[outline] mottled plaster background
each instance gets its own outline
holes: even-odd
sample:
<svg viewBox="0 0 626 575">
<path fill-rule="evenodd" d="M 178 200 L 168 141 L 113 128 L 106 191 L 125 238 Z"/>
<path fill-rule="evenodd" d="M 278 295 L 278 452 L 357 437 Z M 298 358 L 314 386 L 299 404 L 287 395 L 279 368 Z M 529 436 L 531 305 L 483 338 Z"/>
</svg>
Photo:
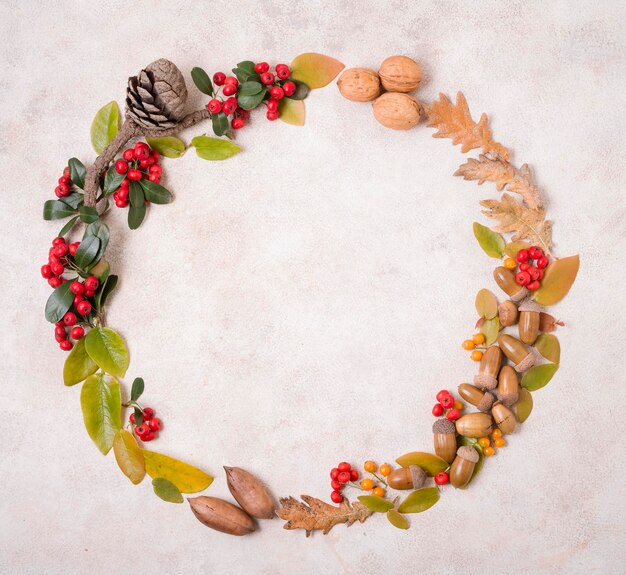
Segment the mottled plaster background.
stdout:
<svg viewBox="0 0 626 575">
<path fill-rule="evenodd" d="M 624 573 L 624 319 L 626 44 L 623 1 L 346 2 L 10 2 L 0 1 L 1 56 L 0 115 L 2 309 L 0 433 L 0 573 L 201 573 L 224 574 L 411 573 L 506 574 Z M 279 521 L 265 522 L 255 535 L 238 540 L 203 528 L 187 509 L 156 500 L 148 482 L 136 488 L 117 470 L 113 456 L 102 458 L 84 433 L 77 388 L 63 388 L 61 374 L 63 358 L 42 315 L 49 290 L 38 273 L 57 225 L 42 222 L 39 213 L 69 155 L 93 161 L 88 129 L 94 112 L 112 98 L 122 103 L 126 78 L 161 55 L 178 63 L 190 85 L 190 110 L 205 101 L 191 86 L 189 71 L 196 64 L 215 72 L 246 58 L 285 61 L 306 50 L 334 54 L 348 66 L 377 66 L 386 56 L 402 52 L 418 59 L 425 71 L 422 100 L 463 89 L 474 113 L 489 112 L 496 137 L 512 149 L 516 163 L 530 162 L 548 198 L 558 255 L 582 254 L 578 284 L 554 312 L 568 325 L 560 331 L 563 365 L 550 386 L 535 394 L 535 413 L 466 493 L 447 489 L 443 501 L 401 533 L 380 518 L 305 540 L 303 532 L 284 532 Z M 373 120 L 370 105 L 349 103 L 332 85 L 307 100 L 307 125 L 300 129 L 258 118 L 237 136 L 244 152 L 225 163 L 207 163 L 190 152 L 178 161 L 165 161 L 166 184 L 177 194 L 174 205 L 153 209 L 141 231 L 129 232 L 119 211 L 108 218 L 113 234 L 108 257 L 122 279 L 107 320 L 127 337 L 133 357 L 128 379 L 141 375 L 147 382 L 146 402 L 155 406 L 167 426 L 153 447 L 203 466 L 218 476 L 209 494 L 228 496 L 221 465 L 243 465 L 268 482 L 276 495 L 307 493 L 328 498 L 328 469 L 342 458 L 388 460 L 406 451 L 431 447 L 430 410 L 436 390 L 469 380 L 475 368 L 458 347 L 474 324 L 473 296 L 480 287 L 493 287 L 490 262 L 473 241 L 471 222 L 479 217 L 478 200 L 496 193 L 451 176 L 464 157 L 446 140 L 435 140 L 423 125 L 408 133 L 388 132 Z"/>
</svg>

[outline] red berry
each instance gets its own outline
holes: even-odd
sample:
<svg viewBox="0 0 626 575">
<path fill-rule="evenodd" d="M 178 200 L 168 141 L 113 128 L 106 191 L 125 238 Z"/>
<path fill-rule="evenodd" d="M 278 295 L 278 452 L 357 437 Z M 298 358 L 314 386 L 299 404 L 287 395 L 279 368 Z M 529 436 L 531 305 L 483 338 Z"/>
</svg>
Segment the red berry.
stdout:
<svg viewBox="0 0 626 575">
<path fill-rule="evenodd" d="M 95 291 L 87 290 L 86 290 L 84 295 L 85 295 L 86 298 L 93 297 L 95 295 Z"/>
<path fill-rule="evenodd" d="M 525 262 L 529 259 L 530 255 L 529 256 L 529 251 L 525 249 L 523 249 L 518 251 L 516 258 L 519 263 L 521 263 Z"/>
<path fill-rule="evenodd" d="M 154 417 L 150 419 L 148 423 L 149 427 L 152 431 L 159 431 L 161 430 L 163 426 L 162 421 L 158 418 Z"/>
<path fill-rule="evenodd" d="M 262 74 L 268 71 L 269 69 L 269 64 L 266 62 L 260 62 L 254 65 L 254 71 L 258 74 Z"/>
<path fill-rule="evenodd" d="M 63 171 L 63 175 L 69 177 L 70 177 L 71 173 L 70 172 L 70 168 L 67 166 L 66 166 Z"/>
<path fill-rule="evenodd" d="M 289 81 L 284 83 L 282 87 L 286 96 L 290 96 L 294 94 L 296 90 L 296 84 L 293 82 Z"/>
<path fill-rule="evenodd" d="M 245 121 L 243 118 L 239 117 L 237 118 L 233 118 L 231 121 L 231 127 L 234 129 L 240 129 L 244 127 L 245 125 Z"/>
<path fill-rule="evenodd" d="M 536 270 L 537 274 L 537 280 L 542 280 L 544 276 L 544 270 L 542 269 L 538 269 Z"/>
<path fill-rule="evenodd" d="M 266 118 L 270 121 L 274 121 L 278 119 L 279 117 L 279 112 L 277 111 L 272 111 L 268 110 L 266 114 Z"/>
<path fill-rule="evenodd" d="M 533 291 L 537 290 L 540 286 L 539 282 L 538 280 L 534 280 L 529 283 L 526 286 L 528 290 Z"/>
<path fill-rule="evenodd" d="M 88 301 L 84 300 L 79 303 L 77 307 L 77 311 L 83 316 L 88 315 L 91 313 L 91 309 L 92 309 L 91 305 Z"/>
<path fill-rule="evenodd" d="M 62 350 L 67 351 L 71 350 L 73 346 L 71 342 L 69 340 L 65 339 L 59 343 L 59 346 Z"/>
<path fill-rule="evenodd" d="M 444 396 L 449 396 L 451 395 L 449 391 L 444 389 L 443 389 L 439 391 L 436 396 L 436 400 L 440 403 Z"/>
<path fill-rule="evenodd" d="M 348 473 L 351 469 L 351 465 L 349 463 L 345 462 L 341 462 L 337 466 L 340 472 L 348 471 Z"/>
<path fill-rule="evenodd" d="M 125 178 L 120 184 L 120 188 L 129 188 L 130 182 L 128 178 Z"/>
<path fill-rule="evenodd" d="M 441 404 L 438 403 L 434 405 L 432 409 L 432 415 L 436 417 L 438 417 L 442 415 L 443 413 L 443 408 Z"/>
<path fill-rule="evenodd" d="M 70 291 L 76 295 L 82 295 L 85 291 L 85 287 L 82 283 L 77 281 L 73 281 L 70 285 Z"/>
<path fill-rule="evenodd" d="M 81 339 L 84 335 L 84 331 L 83 327 L 79 326 L 75 326 L 70 332 L 70 335 L 72 339 L 77 340 Z"/>
<path fill-rule="evenodd" d="M 542 256 L 537 259 L 537 260 L 536 264 L 539 269 L 543 269 L 547 267 L 549 262 L 548 258 L 546 256 Z"/>
<path fill-rule="evenodd" d="M 66 336 L 65 331 L 62 335 L 60 332 L 58 333 L 55 332 L 55 340 L 59 343 L 67 339 L 67 334 Z"/>
<path fill-rule="evenodd" d="M 330 476 L 332 480 L 337 480 L 338 476 L 340 472 L 338 468 L 333 468 L 330 473 Z"/>
<path fill-rule="evenodd" d="M 126 173 L 128 169 L 128 165 L 126 161 L 122 160 L 117 160 L 119 161 L 116 161 L 114 166 L 116 171 L 118 174 L 122 174 Z"/>
<path fill-rule="evenodd" d="M 449 481 L 449 474 L 444 471 L 440 471 L 442 472 L 438 472 L 434 477 L 434 480 L 437 485 L 444 485 L 448 483 Z"/>
<path fill-rule="evenodd" d="M 345 485 L 340 483 L 336 480 L 332 480 L 331 482 L 331 486 L 334 490 L 339 491 L 344 488 Z"/>
<path fill-rule="evenodd" d="M 522 263 L 519 266 L 520 271 L 528 271 L 529 268 L 533 266 L 530 265 L 532 264 L 527 261 Z"/>
<path fill-rule="evenodd" d="M 148 168 L 154 161 L 153 161 L 151 157 L 148 157 L 148 158 L 140 160 L 140 167 L 144 169 Z"/>
<path fill-rule="evenodd" d="M 141 437 L 142 441 L 146 442 L 154 440 L 156 436 L 155 433 L 150 430 L 142 436 Z"/>
<path fill-rule="evenodd" d="M 290 74 L 290 70 L 288 66 L 284 64 L 277 64 L 275 67 L 276 73 L 279 78 L 284 80 L 288 78 Z"/>
<path fill-rule="evenodd" d="M 41 267 L 41 274 L 44 279 L 48 279 L 52 277 L 53 275 L 50 265 L 46 264 Z"/>
<path fill-rule="evenodd" d="M 85 290 L 90 291 L 94 291 L 98 288 L 99 284 L 99 280 L 94 276 L 91 276 L 87 277 L 84 283 Z"/>
<path fill-rule="evenodd" d="M 538 269 L 534 267 L 531 266 L 527 271 L 527 272 L 530 276 L 531 280 L 538 280 L 539 278 L 540 273 Z"/>
<path fill-rule="evenodd" d="M 207 107 L 208 111 L 212 114 L 218 114 L 222 109 L 222 104 L 220 100 L 216 99 L 213 99 L 208 102 Z"/>
<path fill-rule="evenodd" d="M 149 149 L 146 145 L 139 145 L 144 143 L 142 142 L 138 142 L 136 143 L 134 153 L 135 151 L 135 157 L 140 160 L 148 158 L 150 154 Z"/>
<path fill-rule="evenodd" d="M 120 200 L 125 201 L 128 199 L 129 195 L 129 188 L 122 188 L 118 189 L 117 194 Z"/>
<path fill-rule="evenodd" d="M 222 72 L 216 72 L 213 76 L 213 83 L 218 86 L 222 86 L 224 83 L 226 77 L 224 73 Z"/>
<path fill-rule="evenodd" d="M 64 244 L 66 243 L 64 238 L 62 237 L 55 237 L 52 241 L 52 246 L 55 247 L 59 245 Z"/>
<path fill-rule="evenodd" d="M 151 151 L 151 156 L 154 160 L 155 164 L 159 164 L 158 163 L 160 159 L 160 154 L 158 151 L 154 150 Z"/>
<path fill-rule="evenodd" d="M 48 279 L 48 282 L 50 286 L 56 289 L 58 287 L 63 283 L 61 279 L 57 277 L 52 277 Z"/>
<path fill-rule="evenodd" d="M 72 326 L 76 324 L 77 320 L 77 319 L 76 315 L 72 312 L 67 312 L 63 317 L 63 323 L 68 326 Z"/>
<path fill-rule="evenodd" d="M 141 438 L 144 436 L 150 431 L 148 426 L 144 423 L 140 424 L 142 425 L 137 426 L 134 428 L 135 434 Z"/>
<path fill-rule="evenodd" d="M 114 197 L 116 207 L 120 208 L 124 208 L 128 206 L 128 202 L 125 200 L 123 200 L 118 197 L 116 200 Z"/>
<path fill-rule="evenodd" d="M 141 179 L 142 175 L 140 171 L 136 169 L 129 169 L 127 175 L 128 179 L 130 180 L 137 181 Z"/>
<path fill-rule="evenodd" d="M 73 305 L 76 307 L 80 302 L 84 300 L 83 296 L 81 295 L 76 295 L 74 298 Z"/>
<path fill-rule="evenodd" d="M 59 184 L 55 189 L 55 195 L 60 198 L 68 196 L 70 193 L 69 185 L 68 187 L 66 184 Z"/>
<path fill-rule="evenodd" d="M 71 182 L 70 178 L 68 176 L 62 175 L 58 180 L 58 184 L 64 184 L 69 186 Z"/>
<path fill-rule="evenodd" d="M 531 259 L 536 260 L 539 258 L 544 256 L 544 252 L 543 251 L 540 247 L 536 246 L 531 246 L 528 250 L 529 255 Z"/>
<path fill-rule="evenodd" d="M 516 282 L 520 285 L 525 286 L 530 283 L 531 279 L 530 275 L 528 271 L 521 271 L 516 274 L 515 278 Z"/>
<path fill-rule="evenodd" d="M 149 178 L 149 181 L 156 183 L 159 183 L 160 181 L 161 176 L 156 174 L 150 174 Z"/>
<path fill-rule="evenodd" d="M 53 252 L 56 257 L 60 258 L 64 256 L 68 253 L 69 249 L 68 245 L 64 243 L 58 245 L 54 247 L 54 251 Z"/>
<path fill-rule="evenodd" d="M 238 85 L 230 83 L 232 84 L 225 84 L 222 91 L 225 96 L 230 96 L 234 95 L 237 91 L 237 86 Z"/>
<path fill-rule="evenodd" d="M 67 338 L 66 337 L 66 329 L 64 325 L 59 326 L 55 325 L 55 335 L 62 336 L 63 339 Z"/>
<path fill-rule="evenodd" d="M 238 86 L 239 82 L 237 78 L 234 76 L 227 76 L 224 81 L 224 84 L 227 85 L 233 85 Z"/>
<path fill-rule="evenodd" d="M 261 74 L 260 78 L 262 83 L 266 85 L 270 85 L 274 83 L 275 79 L 275 77 L 273 73 L 269 72 L 264 72 L 266 73 Z"/>
<path fill-rule="evenodd" d="M 147 407 L 143 409 L 143 415 L 144 421 L 150 420 L 155 414 L 155 410 L 149 407 Z"/>
<path fill-rule="evenodd" d="M 131 161 L 135 159 L 135 155 L 134 150 L 135 149 L 129 148 L 123 152 L 122 157 L 127 161 Z"/>
<path fill-rule="evenodd" d="M 80 245 L 80 242 L 75 242 L 71 244 L 70 243 L 69 250 L 70 255 L 74 256 L 77 250 Z"/>
<path fill-rule="evenodd" d="M 131 423 L 135 423 L 135 417 L 134 412 L 130 414 L 129 420 Z"/>
<path fill-rule="evenodd" d="M 453 421 L 454 421 L 460 417 L 461 415 L 460 411 L 457 409 L 451 409 L 447 412 L 446 416 L 448 420 Z"/>
<path fill-rule="evenodd" d="M 350 477 L 351 481 L 355 481 L 358 480 L 359 476 L 359 474 L 358 470 L 354 469 L 351 469 L 350 472 Z"/>
<path fill-rule="evenodd" d="M 58 276 L 62 274 L 63 274 L 65 268 L 64 267 L 59 261 L 54 261 L 49 265 L 51 265 L 51 269 L 54 274 Z"/>
<path fill-rule="evenodd" d="M 152 165 L 151 167 L 150 165 L 149 172 L 151 174 L 155 174 L 160 176 L 162 174 L 162 170 L 161 166 L 157 165 Z"/>
<path fill-rule="evenodd" d="M 277 100 L 268 100 L 267 103 L 267 110 L 273 112 L 277 111 L 278 110 L 278 106 L 279 104 Z"/>
<path fill-rule="evenodd" d="M 448 396 L 444 396 L 441 400 L 440 403 L 444 409 L 450 409 L 452 408 L 454 403 L 454 398 L 450 395 L 446 395 Z"/>
<path fill-rule="evenodd" d="M 338 504 L 342 502 L 343 501 L 343 497 L 340 492 L 335 490 L 331 493 L 330 497 L 333 502 Z"/>
<path fill-rule="evenodd" d="M 236 108 L 238 107 L 238 103 L 236 98 L 234 97 L 230 97 L 224 102 L 222 110 L 227 116 L 230 115 L 235 112 Z"/>
<path fill-rule="evenodd" d="M 245 120 L 246 120 L 249 118 L 250 114 L 249 110 L 246 110 L 240 107 L 238 107 L 235 112 L 241 117 Z"/>
<path fill-rule="evenodd" d="M 341 483 L 346 483 L 351 480 L 350 479 L 350 472 L 346 471 L 341 471 L 343 472 L 340 472 L 337 478 L 337 480 Z"/>
<path fill-rule="evenodd" d="M 272 99 L 279 100 L 283 98 L 284 96 L 284 89 L 278 86 L 273 86 L 270 90 L 270 98 Z"/>
</svg>

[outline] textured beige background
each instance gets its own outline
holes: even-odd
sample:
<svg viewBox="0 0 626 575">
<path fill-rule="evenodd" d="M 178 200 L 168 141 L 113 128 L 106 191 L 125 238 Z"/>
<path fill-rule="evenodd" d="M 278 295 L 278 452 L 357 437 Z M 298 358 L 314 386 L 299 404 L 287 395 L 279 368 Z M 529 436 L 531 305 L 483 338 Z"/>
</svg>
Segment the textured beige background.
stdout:
<svg viewBox="0 0 626 575">
<path fill-rule="evenodd" d="M 0 404 L 0 571 L 4 573 L 383 573 L 624 573 L 624 313 L 625 43 L 623 2 L 288 2 L 54 2 L 0 2 L 1 63 L 0 108 L 2 320 L 2 400 Z M 113 98 L 122 101 L 126 77 L 161 55 L 173 59 L 187 75 L 193 65 L 222 70 L 245 58 L 285 61 L 305 50 L 333 54 L 349 66 L 377 66 L 385 56 L 403 52 L 420 60 L 427 76 L 420 98 L 463 89 L 475 114 L 490 112 L 496 137 L 512 148 L 516 162 L 531 162 L 548 197 L 559 255 L 582 254 L 582 267 L 576 287 L 555 312 L 568 324 L 561 332 L 563 366 L 551 385 L 535 395 L 536 411 L 508 448 L 492 460 L 468 493 L 448 489 L 438 507 L 413 519 L 410 532 L 396 532 L 381 518 L 305 540 L 303 533 L 282 531 L 280 521 L 264 522 L 259 533 L 240 540 L 202 528 L 187 509 L 157 501 L 148 483 L 135 488 L 117 471 L 113 457 L 101 458 L 83 431 L 77 389 L 65 389 L 60 381 L 63 358 L 42 315 L 48 289 L 38 273 L 57 225 L 40 221 L 41 209 L 69 155 L 92 161 L 88 127 L 97 108 Z M 491 285 L 491 263 L 472 240 L 471 220 L 479 218 L 477 200 L 494 192 L 451 177 L 463 157 L 448 141 L 432 140 L 428 128 L 393 134 L 373 122 L 369 105 L 349 104 L 332 86 L 307 100 L 307 127 L 299 129 L 258 119 L 238 136 L 244 152 L 226 163 L 209 164 L 190 154 L 166 164 L 166 184 L 177 193 L 175 205 L 153 209 L 143 229 L 130 233 L 118 212 L 112 213 L 109 258 L 123 279 L 108 318 L 131 342 L 131 378 L 141 374 L 147 381 L 146 400 L 157 408 L 167 427 L 154 447 L 204 466 L 218 477 L 209 493 L 226 496 L 221 464 L 244 465 L 269 482 L 276 494 L 328 496 L 327 470 L 341 458 L 389 460 L 407 450 L 430 447 L 430 410 L 435 390 L 467 380 L 475 370 L 457 344 L 472 331 L 474 292 Z M 190 106 L 200 106 L 204 99 L 191 89 Z"/>
</svg>

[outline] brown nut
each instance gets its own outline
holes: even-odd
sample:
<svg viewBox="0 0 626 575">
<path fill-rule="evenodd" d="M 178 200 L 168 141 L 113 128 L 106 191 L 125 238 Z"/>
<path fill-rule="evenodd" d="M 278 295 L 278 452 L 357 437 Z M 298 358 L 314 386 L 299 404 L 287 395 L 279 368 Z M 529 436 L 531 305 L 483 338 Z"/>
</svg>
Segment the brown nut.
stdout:
<svg viewBox="0 0 626 575">
<path fill-rule="evenodd" d="M 208 527 L 228 534 L 240 536 L 252 533 L 255 529 L 255 525 L 253 519 L 240 508 L 224 500 L 218 498 L 203 496 L 188 499 L 192 511 L 198 520 Z"/>
<path fill-rule="evenodd" d="M 461 397 L 481 411 L 485 412 L 489 412 L 494 401 L 494 397 L 489 393 L 487 393 L 468 383 L 463 383 L 458 386 L 458 392 Z"/>
<path fill-rule="evenodd" d="M 457 446 L 456 437 L 456 429 L 454 423 L 445 418 L 440 418 L 435 421 L 432 428 L 434 436 L 434 448 L 436 455 L 449 463 L 453 461 L 456 455 Z"/>
<path fill-rule="evenodd" d="M 498 398 L 505 406 L 510 407 L 517 402 L 519 395 L 519 383 L 517 374 L 511 366 L 506 365 L 501 368 L 498 378 L 498 383 L 497 394 Z"/>
<path fill-rule="evenodd" d="M 518 325 L 520 340 L 527 345 L 533 345 L 535 342 L 539 333 L 540 315 L 542 307 L 531 299 L 527 298 L 520 304 L 519 309 L 520 314 L 519 319 L 519 327 Z"/>
<path fill-rule="evenodd" d="M 502 327 L 508 327 L 515 324 L 518 318 L 518 309 L 516 305 L 512 300 L 506 300 L 499 304 L 498 309 L 498 314 L 499 322 Z"/>
<path fill-rule="evenodd" d="M 398 490 L 419 489 L 424 486 L 428 476 L 424 470 L 418 466 L 414 465 L 410 465 L 412 466 L 399 468 L 391 472 L 387 478 L 387 482 L 390 488 Z"/>
<path fill-rule="evenodd" d="M 483 355 L 480 362 L 478 374 L 475 376 L 473 381 L 474 385 L 480 389 L 485 390 L 495 389 L 497 385 L 497 376 L 499 372 L 502 361 L 502 352 L 498 346 L 493 345 L 488 348 Z"/>
<path fill-rule="evenodd" d="M 389 92 L 382 95 L 375 100 L 373 104 L 373 112 L 375 117 L 379 123 L 388 128 L 396 130 L 407 130 L 416 126 L 420 121 L 423 111 L 421 104 L 415 98 L 406 94 Z"/>
<path fill-rule="evenodd" d="M 514 365 L 515 370 L 518 372 L 523 372 L 531 368 L 535 363 L 535 358 L 531 351 L 521 342 L 515 338 L 507 334 L 501 334 L 498 339 L 498 344 L 499 346 L 507 357 Z"/>
<path fill-rule="evenodd" d="M 340 77 L 337 83 L 340 93 L 346 98 L 352 101 L 361 102 L 370 101 L 376 99 L 380 93 L 380 78 L 376 72 L 367 68 L 351 68 L 344 71 Z"/>
<path fill-rule="evenodd" d="M 461 435 L 472 438 L 478 438 L 488 436 L 493 430 L 493 421 L 491 415 L 482 412 L 467 414 L 456 420 L 456 431 Z"/>
<path fill-rule="evenodd" d="M 520 286 L 515 280 L 515 276 L 512 271 L 502 266 L 495 268 L 493 274 L 497 285 L 510 297 L 513 302 L 517 303 L 524 299 L 528 295 L 528 291 L 524 286 Z"/>
<path fill-rule="evenodd" d="M 254 476 L 250 473 L 238 467 L 224 467 L 227 477 L 228 488 L 235 499 L 243 509 L 246 512 L 253 517 L 261 519 L 272 519 L 274 516 L 274 504 L 271 495 L 265 486 Z"/>
<path fill-rule="evenodd" d="M 479 459 L 478 451 L 470 446 L 463 446 L 458 449 L 456 458 L 455 459 L 451 466 L 449 476 L 451 484 L 456 488 L 462 488 L 468 484 L 472 476 L 475 466 Z"/>
<path fill-rule="evenodd" d="M 502 403 L 498 401 L 494 405 L 492 409 L 492 415 L 496 424 L 503 434 L 511 434 L 515 429 L 516 425 L 516 421 L 514 413 Z"/>
<path fill-rule="evenodd" d="M 416 89 L 419 85 L 421 81 L 422 75 L 420 66 L 412 59 L 405 56 L 398 55 L 389 57 L 383 61 L 379 70 L 379 74 L 383 87 L 390 92 L 410 92 Z"/>
</svg>

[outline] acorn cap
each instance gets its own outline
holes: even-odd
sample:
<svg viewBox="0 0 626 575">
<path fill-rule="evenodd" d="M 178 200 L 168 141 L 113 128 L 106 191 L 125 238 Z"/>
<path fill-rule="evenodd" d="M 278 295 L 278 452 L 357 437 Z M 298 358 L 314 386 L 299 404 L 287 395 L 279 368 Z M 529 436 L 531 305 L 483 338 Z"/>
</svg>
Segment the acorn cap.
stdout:
<svg viewBox="0 0 626 575">
<path fill-rule="evenodd" d="M 481 400 L 476 406 L 477 410 L 484 412 L 488 412 L 491 408 L 493 404 L 495 399 L 491 393 L 486 392 L 483 396 Z"/>
<path fill-rule="evenodd" d="M 521 302 L 518 308 L 520 312 L 534 312 L 539 313 L 543 311 L 543 307 L 530 298 L 526 298 L 525 300 Z"/>
<path fill-rule="evenodd" d="M 473 383 L 475 386 L 484 391 L 496 388 L 498 383 L 496 378 L 488 374 L 484 373 L 479 373 L 474 376 Z"/>
<path fill-rule="evenodd" d="M 479 455 L 476 449 L 471 446 L 461 446 L 457 451 L 457 455 L 462 458 L 473 463 L 477 463 L 479 459 Z"/>
<path fill-rule="evenodd" d="M 518 399 L 518 394 L 516 393 L 508 393 L 502 394 L 498 393 L 498 398 L 502 404 L 503 404 L 508 407 L 510 407 L 516 403 Z"/>
<path fill-rule="evenodd" d="M 433 424 L 432 429 L 433 433 L 438 434 L 456 434 L 456 428 L 454 422 L 450 421 L 446 418 L 438 418 Z"/>
<path fill-rule="evenodd" d="M 527 297 L 529 292 L 526 287 L 522 286 L 520 286 L 520 288 L 516 293 L 509 297 L 514 303 L 519 303 Z"/>
<path fill-rule="evenodd" d="M 409 468 L 414 489 L 419 489 L 423 487 L 427 480 L 428 476 L 424 470 L 420 467 L 416 465 L 411 465 Z"/>
<path fill-rule="evenodd" d="M 535 365 L 536 360 L 534 354 L 530 351 L 527 356 L 518 364 L 513 367 L 519 374 L 526 371 Z"/>
</svg>

